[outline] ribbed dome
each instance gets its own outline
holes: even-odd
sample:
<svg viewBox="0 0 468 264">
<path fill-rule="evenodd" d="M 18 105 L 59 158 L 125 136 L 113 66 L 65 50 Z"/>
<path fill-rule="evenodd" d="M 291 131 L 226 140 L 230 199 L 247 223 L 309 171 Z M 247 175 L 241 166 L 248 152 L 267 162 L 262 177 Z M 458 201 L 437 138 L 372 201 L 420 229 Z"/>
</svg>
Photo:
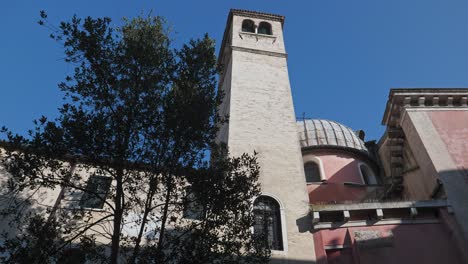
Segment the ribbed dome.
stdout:
<svg viewBox="0 0 468 264">
<path fill-rule="evenodd" d="M 356 149 L 363 152 L 367 152 L 364 142 L 357 136 L 353 130 L 339 123 L 332 121 L 320 119 L 307 119 L 302 121 L 297 121 L 297 128 L 298 130 L 301 148 L 304 148 L 314 146 L 331 146 Z"/>
</svg>

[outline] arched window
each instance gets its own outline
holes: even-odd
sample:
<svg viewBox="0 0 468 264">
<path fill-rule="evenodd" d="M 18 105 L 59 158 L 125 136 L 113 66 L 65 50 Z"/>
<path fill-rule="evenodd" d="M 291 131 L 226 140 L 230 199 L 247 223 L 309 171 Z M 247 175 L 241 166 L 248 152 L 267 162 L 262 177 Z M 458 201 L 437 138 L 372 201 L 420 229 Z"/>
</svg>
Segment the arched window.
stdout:
<svg viewBox="0 0 468 264">
<path fill-rule="evenodd" d="M 315 162 L 307 162 L 306 164 L 305 162 L 304 168 L 306 180 L 307 183 L 320 182 L 321 182 L 322 178 L 321 178 L 319 165 Z"/>
<path fill-rule="evenodd" d="M 363 163 L 362 162 L 359 166 L 360 172 L 365 185 L 373 184 L 377 184 L 376 176 L 375 175 L 370 167 Z"/>
<path fill-rule="evenodd" d="M 271 197 L 265 196 L 260 196 L 255 200 L 254 205 L 254 234 L 259 238 L 264 240 L 268 247 L 272 250 L 283 250 L 283 246 L 281 224 L 281 218 L 280 207 L 277 201 Z"/>
<path fill-rule="evenodd" d="M 259 25 L 258 32 L 259 34 L 272 35 L 272 31 L 271 24 L 270 24 L 266 22 L 261 22 Z"/>
<path fill-rule="evenodd" d="M 253 21 L 248 19 L 244 19 L 246 20 L 243 20 L 242 25 L 242 32 L 246 32 L 255 33 L 255 25 Z"/>
</svg>

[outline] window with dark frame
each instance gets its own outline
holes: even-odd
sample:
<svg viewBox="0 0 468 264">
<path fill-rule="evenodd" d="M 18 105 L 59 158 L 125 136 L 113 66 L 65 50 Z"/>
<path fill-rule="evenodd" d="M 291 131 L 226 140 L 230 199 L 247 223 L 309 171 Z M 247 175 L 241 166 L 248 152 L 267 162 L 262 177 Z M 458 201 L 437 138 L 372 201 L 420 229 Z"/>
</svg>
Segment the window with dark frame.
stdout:
<svg viewBox="0 0 468 264">
<path fill-rule="evenodd" d="M 202 220 L 205 214 L 205 212 L 204 208 L 200 203 L 197 198 L 197 193 L 191 187 L 187 187 L 187 193 L 185 198 L 184 199 L 183 218 L 195 220 Z"/>
<path fill-rule="evenodd" d="M 320 173 L 320 169 L 318 164 L 315 162 L 308 162 L 304 164 L 305 178 L 306 176 L 306 183 L 308 183 L 321 182 L 322 180 Z"/>
<path fill-rule="evenodd" d="M 253 21 L 248 19 L 244 19 L 246 20 L 243 20 L 242 25 L 242 32 L 256 33 L 255 32 L 255 25 Z"/>
<path fill-rule="evenodd" d="M 99 176 L 91 176 L 87 182 L 86 188 L 80 201 L 80 206 L 84 208 L 91 208 L 102 209 L 112 181 L 111 177 Z"/>
<path fill-rule="evenodd" d="M 253 214 L 254 212 L 254 234 L 261 239 L 263 239 L 267 245 L 271 250 L 283 250 L 281 219 L 280 207 L 277 201 L 270 197 L 266 196 L 260 196 L 255 200 Z"/>
</svg>

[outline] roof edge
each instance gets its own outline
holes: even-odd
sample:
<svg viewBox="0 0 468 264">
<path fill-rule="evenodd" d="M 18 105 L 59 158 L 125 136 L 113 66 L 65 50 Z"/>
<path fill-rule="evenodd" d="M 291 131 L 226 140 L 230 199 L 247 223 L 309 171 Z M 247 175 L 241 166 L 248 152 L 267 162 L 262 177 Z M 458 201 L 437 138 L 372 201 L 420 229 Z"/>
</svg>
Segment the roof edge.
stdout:
<svg viewBox="0 0 468 264">
<path fill-rule="evenodd" d="M 420 97 L 422 99 L 421 103 L 418 103 L 419 108 L 428 105 L 423 102 L 432 100 L 432 98 L 441 96 L 444 97 L 452 97 L 462 105 L 466 104 L 465 99 L 468 94 L 468 88 L 391 88 L 389 92 L 388 98 L 385 109 L 381 124 L 385 126 L 389 124 L 390 120 L 390 116 L 392 112 L 397 111 L 396 107 L 397 105 L 405 107 L 405 103 L 402 102 L 403 98 L 407 97 L 416 100 Z M 441 106 L 438 102 L 436 103 L 432 102 L 432 107 Z M 452 107 L 449 102 L 444 102 L 448 106 Z M 407 104 L 411 102 L 406 102 Z"/>
<path fill-rule="evenodd" d="M 236 15 L 241 16 L 245 16 L 259 18 L 267 19 L 271 20 L 280 21 L 283 26 L 284 24 L 285 17 L 281 15 L 254 11 L 239 9 L 231 9 L 229 15 L 229 16 Z"/>
</svg>

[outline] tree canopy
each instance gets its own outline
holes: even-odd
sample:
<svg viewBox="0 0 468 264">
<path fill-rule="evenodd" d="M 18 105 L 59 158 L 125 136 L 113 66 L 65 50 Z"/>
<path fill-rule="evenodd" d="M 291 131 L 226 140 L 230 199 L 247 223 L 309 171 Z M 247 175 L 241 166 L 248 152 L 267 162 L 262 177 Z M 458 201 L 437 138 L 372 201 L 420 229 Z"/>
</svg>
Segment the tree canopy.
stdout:
<svg viewBox="0 0 468 264">
<path fill-rule="evenodd" d="M 88 260 L 98 263 L 116 263 L 120 261 L 131 263 L 263 263 L 268 261 L 269 249 L 249 229 L 253 225 L 252 200 L 260 194 L 258 181 L 259 167 L 254 156 L 229 157 L 226 148 L 215 141 L 219 126 L 228 119 L 217 112 L 223 96 L 217 89 L 217 71 L 214 41 L 207 36 L 191 40 L 180 48 L 174 48 L 170 31 L 163 18 L 149 15 L 124 20 L 123 26 L 113 27 L 109 18 L 79 18 L 75 16 L 56 27 L 48 22 L 46 13 L 42 12 L 39 24 L 51 30 L 51 38 L 63 45 L 65 61 L 74 66 L 74 71 L 58 86 L 64 94 L 64 103 L 59 109 L 59 117 L 52 121 L 42 116 L 28 136 L 17 135 L 4 128 L 9 140 L 4 146 L 2 163 L 9 175 L 3 199 L 15 199 L 3 207 L 3 214 L 17 230 L 16 234 L 4 233 L 4 242 L 0 249 L 5 254 L 0 258 L 7 263 L 80 263 Z M 55 203 L 46 207 L 46 211 L 29 210 L 22 204 L 29 203 L 38 190 L 61 190 Z"/>
</svg>

